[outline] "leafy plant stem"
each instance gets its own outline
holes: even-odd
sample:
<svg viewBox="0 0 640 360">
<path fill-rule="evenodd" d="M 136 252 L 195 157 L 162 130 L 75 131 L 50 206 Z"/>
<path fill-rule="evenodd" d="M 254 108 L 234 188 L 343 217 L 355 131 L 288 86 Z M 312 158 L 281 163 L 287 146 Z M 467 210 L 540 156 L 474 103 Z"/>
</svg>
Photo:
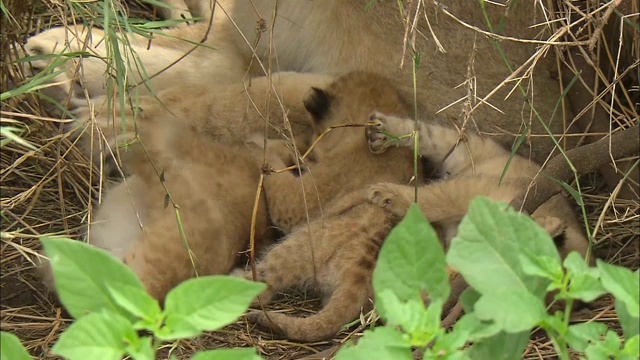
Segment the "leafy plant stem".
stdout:
<svg viewBox="0 0 640 360">
<path fill-rule="evenodd" d="M 557 352 L 557 354 L 560 360 L 570 360 L 570 358 L 566 343 L 563 336 L 560 336 L 557 331 L 547 324 L 540 326 L 545 330 Z"/>
</svg>

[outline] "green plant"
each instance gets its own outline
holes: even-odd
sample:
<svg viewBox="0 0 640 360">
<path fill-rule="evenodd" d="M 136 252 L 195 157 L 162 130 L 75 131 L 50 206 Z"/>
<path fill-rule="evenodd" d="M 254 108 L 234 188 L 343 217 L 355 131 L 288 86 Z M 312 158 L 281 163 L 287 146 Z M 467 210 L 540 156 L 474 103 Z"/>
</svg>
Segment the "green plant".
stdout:
<svg viewBox="0 0 640 360">
<path fill-rule="evenodd" d="M 391 233 L 382 248 L 374 274 L 375 307 L 387 324 L 383 327 L 367 330 L 356 346 L 342 348 L 337 354 L 337 360 L 378 358 L 393 359 L 412 359 L 411 349 L 415 348 L 428 359 L 519 359 L 526 345 L 531 329 L 539 327 L 544 329 L 554 345 L 561 359 L 569 359 L 569 349 L 587 359 L 636 359 L 639 351 L 638 318 L 639 301 L 638 272 L 598 261 L 597 267 L 588 267 L 576 252 L 569 255 L 562 264 L 552 240 L 534 221 L 501 204 L 494 203 L 484 198 L 475 198 L 446 257 L 434 231 L 414 204 L 405 218 Z M 591 301 L 607 293 L 614 294 L 616 311 L 623 328 L 624 344 L 616 333 L 599 323 L 568 324 L 573 300 Z M 442 307 L 450 291 L 444 260 L 462 275 L 471 287 L 462 294 L 461 301 L 466 313 L 449 333 L 439 326 Z M 555 299 L 566 302 L 565 311 L 547 315 L 544 299 L 548 291 L 556 291 Z M 430 305 L 425 307 L 421 298 L 423 291 L 430 295 Z"/>
<path fill-rule="evenodd" d="M 21 360 L 30 360 L 31 358 L 27 351 L 21 343 L 19 339 L 13 334 L 6 332 L 2 331 L 0 334 L 0 358 L 4 359 Z"/>
<path fill-rule="evenodd" d="M 568 359 L 570 350 L 587 359 L 636 359 L 640 350 L 639 319 L 639 272 L 598 261 L 597 267 L 590 267 L 574 252 L 562 263 L 551 238 L 532 220 L 501 204 L 494 203 L 484 198 L 477 198 L 472 202 L 446 257 L 434 230 L 414 204 L 405 218 L 390 234 L 381 250 L 373 281 L 376 309 L 387 325 L 367 330 L 356 346 L 346 346 L 338 352 L 337 359 L 412 359 L 412 348 L 416 348 L 427 359 L 516 359 L 520 357 L 533 328 L 542 328 L 553 343 L 561 359 Z M 57 290 L 62 303 L 76 320 L 61 336 L 51 352 L 68 359 L 120 359 L 125 354 L 134 359 L 153 359 L 157 348 L 162 342 L 194 337 L 206 331 L 219 329 L 242 315 L 251 301 L 266 285 L 223 276 L 201 277 L 184 282 L 167 295 L 164 311 L 147 293 L 130 269 L 104 251 L 83 243 L 66 239 L 43 238 L 42 242 L 50 258 Z M 594 322 L 570 325 L 569 321 L 573 300 L 589 301 L 608 293 L 615 297 L 615 308 L 621 323 L 625 341 L 603 324 Z M 449 332 L 440 326 L 443 305 L 450 292 L 447 264 L 461 274 L 471 287 L 460 297 L 466 313 Z M 193 359 L 260 359 L 253 349 L 226 349 L 197 353 Z M 12 359 L 27 359 L 28 355 L 14 335 L 2 332 L 2 355 Z M 544 301 L 546 292 L 555 291 L 555 299 L 566 302 L 565 311 L 547 315 Z M 423 292 L 429 294 L 430 304 L 426 308 L 422 299 Z M 139 335 L 141 329 L 152 335 Z"/>
<path fill-rule="evenodd" d="M 263 284 L 225 276 L 207 276 L 192 279 L 184 282 L 168 293 L 162 310 L 157 301 L 149 296 L 136 276 L 130 269 L 105 251 L 81 242 L 67 239 L 43 238 L 42 243 L 50 260 L 58 295 L 62 303 L 75 321 L 60 337 L 52 349 L 52 353 L 68 359 L 121 359 L 125 354 L 134 359 L 155 359 L 155 352 L 161 343 L 198 336 L 204 331 L 216 330 L 234 321 L 245 312 L 251 301 L 267 287 Z M 259 359 L 254 349 L 225 349 L 209 351 L 197 354 L 193 359 Z M 139 335 L 141 330 L 153 335 Z"/>
</svg>

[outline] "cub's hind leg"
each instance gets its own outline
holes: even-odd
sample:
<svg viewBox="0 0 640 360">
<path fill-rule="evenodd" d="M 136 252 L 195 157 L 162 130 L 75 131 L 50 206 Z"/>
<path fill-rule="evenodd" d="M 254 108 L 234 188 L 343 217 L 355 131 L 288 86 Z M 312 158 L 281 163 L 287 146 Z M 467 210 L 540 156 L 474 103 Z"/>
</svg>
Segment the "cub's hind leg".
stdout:
<svg viewBox="0 0 640 360">
<path fill-rule="evenodd" d="M 361 283 L 354 283 L 345 279 L 340 279 L 335 289 L 326 301 L 324 306 L 318 313 L 305 318 L 291 316 L 281 313 L 270 311 L 253 311 L 247 314 L 248 320 L 256 323 L 263 327 L 269 328 L 278 333 L 282 334 L 287 338 L 292 340 L 310 342 L 324 340 L 337 334 L 344 325 L 357 318 L 362 309 L 369 301 L 371 295 L 368 286 Z M 370 284 L 370 276 L 359 279 L 363 282 Z"/>
</svg>

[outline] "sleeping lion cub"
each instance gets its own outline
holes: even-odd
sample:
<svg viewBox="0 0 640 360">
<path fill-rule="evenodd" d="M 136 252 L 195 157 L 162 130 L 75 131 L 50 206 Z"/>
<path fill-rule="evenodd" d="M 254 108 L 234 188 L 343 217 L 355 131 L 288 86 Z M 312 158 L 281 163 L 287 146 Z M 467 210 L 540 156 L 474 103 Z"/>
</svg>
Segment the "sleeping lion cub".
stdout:
<svg viewBox="0 0 640 360">
<path fill-rule="evenodd" d="M 491 139 L 484 139 L 475 134 L 466 132 L 461 141 L 461 135 L 457 130 L 430 123 L 418 122 L 419 140 L 419 153 L 435 164 L 440 164 L 440 176 L 443 180 L 419 187 L 417 203 L 429 222 L 444 225 L 445 245 L 455 236 L 460 221 L 467 211 L 471 200 L 477 196 L 485 196 L 497 201 L 509 202 L 522 191 L 526 190 L 529 184 L 540 170 L 540 165 L 515 154 L 509 162 L 510 153 Z M 583 233 L 567 200 L 559 193 L 538 208 L 531 216 L 535 220 L 552 235 L 563 258 L 571 251 L 576 251 L 585 258 L 587 254 L 588 242 Z M 414 144 L 413 138 L 405 135 L 413 132 L 415 120 L 374 112 L 370 118 L 372 124 L 366 127 L 366 132 L 371 151 L 376 154 L 382 154 L 393 146 L 412 148 Z M 384 183 L 371 186 L 368 191 L 368 201 L 379 206 L 395 216 L 402 218 L 414 200 L 414 188 L 394 183 Z M 501 179 L 505 166 L 509 166 L 507 171 Z"/>
<path fill-rule="evenodd" d="M 288 160 L 297 156 L 288 148 L 294 144 L 304 151 L 315 133 L 315 126 L 304 110 L 302 94 L 312 86 L 325 86 L 333 77 L 310 74 L 284 73 L 273 75 L 272 83 L 265 78 L 255 78 L 250 88 L 245 90 L 241 85 L 234 85 L 201 88 L 175 86 L 157 94 L 162 103 L 152 98 L 140 98 L 140 108 L 125 108 L 124 132 L 119 118 L 120 108 L 114 121 L 111 112 L 84 106 L 74 110 L 80 124 L 96 122 L 99 126 L 95 134 L 83 134 L 84 150 L 98 149 L 106 138 L 105 152 L 110 149 L 117 153 L 127 172 L 125 181 L 106 191 L 103 203 L 98 207 L 88 228 L 87 242 L 107 250 L 127 263 L 152 295 L 161 301 L 169 290 L 185 279 L 195 275 L 228 273 L 236 263 L 238 253 L 247 247 L 251 226 L 251 220 L 264 154 L 258 146 L 245 143 L 246 134 L 258 131 L 270 137 L 270 151 Z M 266 232 L 269 221 L 264 196 L 259 199 L 255 228 L 258 247 L 271 240 Z M 179 209 L 189 253 L 179 231 L 173 203 L 167 201 L 167 191 Z M 44 266 L 44 278 L 50 280 L 50 270 Z M 277 102 L 276 93 L 284 103 Z M 191 96 L 184 96 L 189 90 Z"/>
</svg>

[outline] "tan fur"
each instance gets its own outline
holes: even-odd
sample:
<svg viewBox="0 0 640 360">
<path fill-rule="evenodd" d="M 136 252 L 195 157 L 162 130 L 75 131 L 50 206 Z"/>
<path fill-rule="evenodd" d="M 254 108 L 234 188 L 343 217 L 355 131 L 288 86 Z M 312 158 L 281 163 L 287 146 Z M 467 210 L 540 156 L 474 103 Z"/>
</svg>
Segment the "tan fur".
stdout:
<svg viewBox="0 0 640 360">
<path fill-rule="evenodd" d="M 149 96 L 137 98 L 137 109 L 147 118 L 165 116 L 217 141 L 243 141 L 247 136 L 256 132 L 264 131 L 266 121 L 269 138 L 284 138 L 298 143 L 308 143 L 315 131 L 303 104 L 303 96 L 311 86 L 325 86 L 333 80 L 332 76 L 300 73 L 276 73 L 271 78 L 263 77 L 251 79 L 250 84 L 208 85 L 176 85 L 158 93 L 157 98 Z M 83 134 L 82 148 L 98 163 L 100 159 L 113 153 L 118 158 L 126 157 L 126 151 L 122 151 L 121 146 L 131 141 L 135 136 L 134 108 L 125 107 L 126 119 L 123 130 L 119 107 L 113 111 L 106 108 L 106 97 L 99 97 L 94 101 L 95 118 L 99 131 L 84 130 L 86 126 L 92 124 L 93 113 L 90 107 L 85 106 L 74 110 L 79 126 L 77 132 Z M 101 139 L 107 140 L 103 147 Z"/>
<path fill-rule="evenodd" d="M 256 281 L 264 282 L 269 286 L 254 305 L 267 305 L 275 293 L 295 287 L 305 287 L 322 296 L 323 307 L 318 313 L 305 318 L 295 317 L 279 312 L 250 311 L 247 315 L 248 320 L 259 324 L 285 336 L 289 339 L 308 342 L 323 340 L 335 335 L 345 324 L 357 318 L 361 311 L 365 312 L 372 308 L 372 274 L 380 248 L 388 233 L 395 224 L 392 216 L 382 209 L 364 202 L 365 192 L 361 190 L 344 195 L 325 207 L 324 217 L 311 221 L 308 227 L 304 224 L 300 225 L 278 245 L 268 252 L 256 265 Z M 231 274 L 253 280 L 252 270 L 238 270 Z"/>
<path fill-rule="evenodd" d="M 220 0 L 225 9 L 231 9 L 231 16 L 247 40 L 235 32 L 233 38 L 246 59 L 253 55 L 247 44 L 258 44 L 254 51 L 265 64 L 271 54 L 280 71 L 287 70 L 339 74 L 354 70 L 375 71 L 397 80 L 399 84 L 407 89 L 413 89 L 411 38 L 405 52 L 405 27 L 397 1 L 341 0 L 307 1 L 279 0 L 276 12 L 275 1 L 248 2 L 235 0 Z M 491 39 L 463 25 L 446 14 L 444 9 L 466 24 L 490 31 L 477 1 L 420 2 L 429 20 L 430 28 L 422 12 L 417 18 L 417 33 L 415 37 L 415 47 L 421 56 L 419 69 L 416 74 L 418 95 L 425 119 L 442 118 L 462 126 L 465 119 L 464 112 L 466 99 L 476 104 L 518 68 L 525 65 L 515 76 L 516 81 L 531 64 L 527 62 L 541 45 L 519 41 L 501 40 L 500 44 L 509 65 L 514 71 L 510 71 Z M 547 135 L 545 130 L 526 103 L 518 88 L 511 92 L 516 82 L 511 81 L 472 113 L 467 125 L 473 127 L 474 123 L 484 132 L 494 134 L 520 134 L 526 125 L 532 127 L 532 135 Z M 551 123 L 551 115 L 562 97 L 561 86 L 553 74 L 557 72 L 556 58 L 552 48 L 546 55 L 535 59 L 532 84 L 527 80 L 521 83 L 528 92 L 527 98 L 555 134 L 562 134 L 566 124 L 557 114 Z M 543 39 L 552 36 L 548 28 L 534 25 L 544 21 L 544 15 L 539 2 L 524 1 L 511 4 L 507 7 L 485 2 L 486 13 L 494 29 L 498 28 L 501 18 L 505 17 L 500 34 L 518 39 Z M 532 151 L 536 160 L 541 161 L 553 147 L 553 142 L 546 136 L 526 137 L 533 143 L 531 149 L 521 149 L 525 153 Z M 266 32 L 256 34 L 255 27 L 260 18 L 267 22 Z M 512 146 L 516 137 L 506 135 L 498 138 L 503 145 Z M 568 122 L 574 116 L 564 106 L 563 111 Z M 409 9 L 419 2 L 404 1 L 404 8 Z M 273 33 L 270 33 L 273 13 L 276 13 Z M 446 52 L 439 51 L 434 36 L 440 43 Z M 575 144 L 575 139 L 569 138 L 567 145 Z M 404 54 L 404 68 L 399 68 Z M 469 94 L 479 97 L 468 99 Z"/>
<path fill-rule="evenodd" d="M 241 82 L 248 68 L 248 60 L 241 56 L 235 46 L 227 40 L 231 32 L 221 14 L 208 34 L 209 22 L 203 22 L 164 30 L 162 34 L 155 34 L 152 40 L 133 33 L 117 33 L 120 53 L 125 63 L 126 83 L 130 90 L 142 95 L 158 92 L 169 87 L 176 85 L 176 81 L 187 86 L 197 84 L 224 84 Z M 84 88 L 90 97 L 97 97 L 107 93 L 106 79 L 116 74 L 108 74 L 106 59 L 110 42 L 102 29 L 73 26 L 52 28 L 29 38 L 25 47 L 26 55 L 33 56 L 79 52 L 84 52 L 90 55 L 82 58 L 75 57 L 63 62 L 65 57 L 49 57 L 31 61 L 26 69 L 38 73 L 54 62 L 62 72 L 49 82 L 57 84 L 45 90 L 48 95 L 64 105 L 71 98 L 84 98 Z M 197 46 L 206 35 L 208 40 Z M 112 69 L 116 67 L 114 62 Z"/>
<path fill-rule="evenodd" d="M 250 90 L 254 104 L 250 103 L 240 86 L 228 86 L 213 94 L 204 86 L 199 93 L 190 87 L 192 97 L 184 98 L 184 88 L 176 87 L 159 94 L 164 106 L 151 98 L 141 98 L 136 125 L 139 138 L 132 135 L 134 110 L 126 107 L 125 132 L 120 136 L 120 123 L 104 113 L 96 118 L 107 134 L 114 134 L 114 144 L 128 143 L 129 150 L 121 152 L 130 177 L 106 192 L 104 202 L 98 209 L 88 232 L 87 241 L 110 252 L 125 261 L 140 278 L 147 289 L 155 297 L 161 300 L 172 287 L 195 274 L 227 274 L 236 262 L 238 252 L 246 248 L 255 196 L 264 153 L 256 146 L 243 144 L 248 133 L 259 131 L 264 136 L 265 117 L 269 116 L 269 134 L 273 137 L 269 151 L 284 156 L 293 157 L 286 147 L 290 142 L 291 133 L 286 128 L 281 113 L 284 109 L 290 117 L 290 127 L 297 145 L 304 151 L 315 132 L 314 125 L 303 109 L 302 94 L 311 84 L 321 86 L 332 80 L 329 76 L 301 74 L 274 74 L 273 85 L 275 91 L 288 105 L 279 105 L 274 95 L 267 109 L 267 96 L 273 90 L 266 79 L 255 79 Z M 186 237 L 196 262 L 195 271 L 179 234 L 173 207 L 166 204 L 165 191 L 155 170 L 162 173 L 172 198 L 179 206 Z M 267 219 L 264 199 L 260 199 L 256 231 L 259 240 L 266 231 Z M 87 107 L 75 110 L 85 122 L 92 118 L 92 110 Z M 147 153 L 156 169 L 149 164 Z M 49 278 L 45 267 L 43 278 Z"/>
<path fill-rule="evenodd" d="M 497 201 L 509 202 L 528 186 L 540 169 L 539 165 L 520 156 L 515 156 L 509 161 L 510 154 L 492 139 L 483 139 L 475 134 L 465 133 L 459 144 L 460 135 L 457 130 L 428 123 L 419 123 L 419 153 L 430 161 L 440 164 L 440 174 L 443 180 L 421 187 L 418 192 L 418 204 L 428 220 L 434 223 L 445 224 L 445 236 L 447 243 L 455 236 L 459 222 L 466 213 L 472 199 L 477 196 L 485 196 Z M 532 218 L 553 236 L 563 257 L 571 251 L 576 251 L 585 258 L 588 245 L 569 203 L 562 195 L 557 195 L 545 203 L 532 214 Z M 414 143 L 412 138 L 407 137 L 396 139 L 388 137 L 409 134 L 414 130 L 415 120 L 390 116 L 377 112 L 371 115 L 372 125 L 367 127 L 367 135 L 372 152 L 382 154 L 392 145 L 411 148 Z M 386 183 L 373 185 L 369 188 L 368 201 L 378 205 L 399 217 L 403 217 L 414 199 L 414 188 L 397 184 Z M 501 175 L 507 165 L 509 169 L 501 180 Z"/>
<path fill-rule="evenodd" d="M 168 7 L 157 6 L 157 10 L 164 19 L 171 20 L 189 19 L 195 17 L 201 17 L 206 18 L 211 15 L 213 0 L 161 0 L 161 2 L 165 3 Z"/>
<path fill-rule="evenodd" d="M 106 192 L 104 203 L 96 210 L 92 224 L 88 227 L 87 242 L 100 248 L 104 248 L 130 266 L 153 297 L 162 300 L 168 291 L 183 281 L 195 275 L 227 274 L 237 262 L 239 252 L 247 248 L 251 227 L 251 222 L 263 153 L 257 147 L 240 144 L 212 142 L 209 138 L 166 118 L 142 119 L 139 123 L 141 138 L 150 157 L 151 164 L 138 144 L 134 144 L 129 162 L 133 175 Z M 267 230 L 268 220 L 264 196 L 259 201 L 255 230 L 257 248 L 270 241 Z M 169 202 L 163 186 L 151 163 L 163 174 L 164 183 L 179 210 L 186 240 L 193 257 L 193 263 L 181 237 L 173 204 Z M 45 281 L 49 278 L 50 269 L 44 267 Z"/>
<path fill-rule="evenodd" d="M 308 170 L 299 177 L 289 172 L 266 176 L 264 184 L 272 223 L 286 233 L 307 219 L 307 213 L 312 217 L 322 215 L 323 206 L 332 200 L 356 190 L 364 189 L 367 185 L 384 181 L 408 184 L 414 174 L 411 149 L 394 149 L 378 157 L 369 152 L 366 139 L 362 134 L 362 129 L 357 127 L 335 128 L 320 140 L 314 150 L 316 161 L 306 164 Z M 403 116 L 408 115 L 409 107 L 403 99 L 403 95 L 391 86 L 390 80 L 372 73 L 362 72 L 353 72 L 339 78 L 324 90 L 316 88 L 311 90 L 305 100 L 305 105 L 316 121 L 316 128 L 321 131 L 335 125 L 348 124 L 364 125 L 368 115 L 373 109 L 384 108 L 388 112 Z M 281 159 L 271 156 L 268 163 L 276 169 L 285 166 Z"/>
<path fill-rule="evenodd" d="M 202 47 L 175 66 L 150 81 L 153 89 L 162 89 L 175 84 L 177 78 L 182 83 L 197 83 L 204 79 L 219 82 L 241 78 L 254 54 L 253 47 L 264 68 L 252 62 L 253 75 L 263 74 L 271 62 L 273 71 L 299 71 L 339 75 L 356 70 L 381 72 L 409 91 L 413 89 L 413 74 L 409 50 L 403 51 L 405 28 L 396 2 L 377 1 L 365 12 L 369 0 L 279 1 L 272 33 L 271 18 L 274 13 L 274 0 L 249 3 L 235 0 L 220 0 L 216 6 L 213 30 L 205 44 L 212 46 L 215 50 Z M 532 72 L 534 89 L 543 91 L 533 91 L 527 81 L 520 83 L 528 90 L 526 104 L 513 80 L 485 101 L 479 101 L 512 74 L 491 40 L 464 26 L 446 14 L 438 2 L 421 2 L 429 19 L 430 29 L 422 15 L 418 17 L 415 45 L 421 56 L 420 67 L 416 73 L 418 102 L 425 119 L 441 119 L 455 122 L 457 126 L 478 127 L 483 133 L 503 135 L 498 138 L 502 145 L 511 146 L 526 126 L 531 128 L 530 144 L 526 144 L 519 150 L 527 156 L 529 150 L 536 160 L 542 161 L 554 146 L 540 122 L 527 105 L 532 103 L 540 117 L 555 134 L 562 134 L 567 123 L 557 115 L 553 122 L 551 116 L 562 96 L 560 85 L 553 74 L 557 72 L 556 59 L 551 53 L 535 59 L 535 68 Z M 494 28 L 507 13 L 501 34 L 520 39 L 534 39 L 545 35 L 546 28 L 532 25 L 543 17 L 538 3 L 526 1 L 512 4 L 508 8 L 489 3 L 485 5 L 487 15 Z M 146 39 L 134 41 L 148 74 L 155 73 L 193 46 L 179 40 L 157 36 L 148 51 Z M 515 76 L 517 80 L 529 66 L 527 62 L 541 45 L 535 43 L 505 40 L 500 43 L 510 67 L 519 71 Z M 469 25 L 488 30 L 484 15 L 477 2 L 450 2 L 445 10 Z M 27 44 L 30 53 L 58 53 L 67 35 L 62 28 L 44 32 L 31 38 Z M 85 58 L 82 62 L 87 64 L 80 74 L 92 97 L 104 93 L 104 64 L 96 58 Z M 206 31 L 208 20 L 167 30 L 168 34 L 198 42 Z M 186 7 L 195 15 L 203 16 L 212 5 L 209 0 L 189 0 L 184 4 L 179 0 L 166 0 L 182 11 Z M 88 51 L 104 55 L 101 30 L 95 30 L 93 45 Z M 130 72 L 130 83 L 136 83 L 140 77 L 134 67 Z M 560 142 L 570 147 L 575 143 L 575 137 L 570 137 Z M 60 80 L 76 79 L 70 69 Z M 468 118 L 465 114 L 469 107 L 481 104 Z M 565 105 L 562 113 L 569 121 L 573 116 Z M 434 35 L 446 51 L 439 51 L 434 40 Z M 265 21 L 264 31 L 257 31 L 260 19 Z M 231 24 L 222 9 L 230 13 L 235 25 Z M 74 41 L 71 49 L 83 48 Z M 404 68 L 399 67 L 405 53 Z M 168 18 L 183 17 L 176 13 Z M 268 56 L 277 57 L 269 62 Z"/>
</svg>

